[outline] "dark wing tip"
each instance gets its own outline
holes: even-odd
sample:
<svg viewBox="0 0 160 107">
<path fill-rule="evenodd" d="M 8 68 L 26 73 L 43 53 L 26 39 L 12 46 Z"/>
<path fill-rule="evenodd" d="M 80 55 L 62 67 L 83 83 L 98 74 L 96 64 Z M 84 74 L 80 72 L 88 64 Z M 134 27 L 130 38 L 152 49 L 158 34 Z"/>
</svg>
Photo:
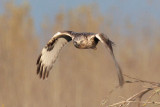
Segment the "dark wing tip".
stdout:
<svg viewBox="0 0 160 107">
<path fill-rule="evenodd" d="M 44 79 L 43 80 L 47 78 L 49 74 L 49 72 L 48 68 L 44 66 L 44 65 L 40 63 L 37 67 L 37 75 L 39 75 L 40 79 Z"/>
<path fill-rule="evenodd" d="M 41 66 L 41 60 L 37 65 L 37 74 L 39 74 Z"/>
<path fill-rule="evenodd" d="M 43 54 L 40 54 L 37 60 L 36 64 L 38 65 L 40 63 L 40 59 L 42 55 Z"/>
<path fill-rule="evenodd" d="M 124 79 L 123 76 L 122 71 L 119 65 L 118 64 L 118 68 L 119 72 L 118 73 L 119 85 L 122 87 L 124 83 Z"/>
<path fill-rule="evenodd" d="M 40 61 L 42 54 L 40 54 L 37 60 L 37 64 L 36 62 L 37 66 L 37 75 L 39 75 L 39 77 L 44 79 L 48 77 L 49 73 L 50 72 L 46 69 L 48 68 L 43 65 L 41 59 Z"/>
<path fill-rule="evenodd" d="M 42 55 L 41 53 L 38 58 L 36 63 L 37 67 L 37 74 L 39 74 L 41 66 L 41 62 L 42 63 L 40 60 Z"/>
</svg>

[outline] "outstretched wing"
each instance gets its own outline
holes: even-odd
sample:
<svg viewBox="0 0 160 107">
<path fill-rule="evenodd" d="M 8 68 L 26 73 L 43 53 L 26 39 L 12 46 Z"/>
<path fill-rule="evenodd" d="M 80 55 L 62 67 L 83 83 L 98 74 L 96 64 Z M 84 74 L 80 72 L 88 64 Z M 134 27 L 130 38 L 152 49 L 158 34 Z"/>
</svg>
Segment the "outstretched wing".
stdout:
<svg viewBox="0 0 160 107">
<path fill-rule="evenodd" d="M 42 51 L 37 60 L 37 73 L 40 77 L 41 78 L 46 79 L 44 78 L 48 77 L 49 73 L 53 66 L 53 65 L 57 58 L 60 51 L 64 46 L 66 43 L 70 42 L 73 38 L 73 36 L 69 33 L 71 32 L 59 32 L 55 34 L 47 44 L 42 50 Z"/>
<path fill-rule="evenodd" d="M 121 86 L 123 86 L 124 82 L 124 80 L 121 69 L 114 55 L 112 46 L 114 43 L 110 40 L 109 39 L 107 36 L 102 33 L 98 34 L 96 34 L 96 38 L 100 40 L 105 46 L 109 51 L 114 61 L 116 67 L 119 80 L 120 87 Z"/>
</svg>

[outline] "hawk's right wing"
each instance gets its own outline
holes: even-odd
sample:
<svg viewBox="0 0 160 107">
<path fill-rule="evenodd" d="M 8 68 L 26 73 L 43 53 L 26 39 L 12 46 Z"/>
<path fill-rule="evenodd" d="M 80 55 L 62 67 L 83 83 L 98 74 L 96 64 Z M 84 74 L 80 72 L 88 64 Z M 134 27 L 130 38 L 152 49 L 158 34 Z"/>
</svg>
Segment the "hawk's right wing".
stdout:
<svg viewBox="0 0 160 107">
<path fill-rule="evenodd" d="M 42 50 L 42 51 L 37 60 L 37 74 L 41 76 L 39 77 L 44 79 L 47 77 L 48 77 L 50 69 L 51 70 L 53 66 L 53 65 L 57 58 L 60 51 L 65 45 L 66 44 L 72 40 L 73 38 L 73 37 L 70 32 L 72 31 L 68 31 L 64 32 L 59 32 L 55 34 L 47 44 Z"/>
</svg>

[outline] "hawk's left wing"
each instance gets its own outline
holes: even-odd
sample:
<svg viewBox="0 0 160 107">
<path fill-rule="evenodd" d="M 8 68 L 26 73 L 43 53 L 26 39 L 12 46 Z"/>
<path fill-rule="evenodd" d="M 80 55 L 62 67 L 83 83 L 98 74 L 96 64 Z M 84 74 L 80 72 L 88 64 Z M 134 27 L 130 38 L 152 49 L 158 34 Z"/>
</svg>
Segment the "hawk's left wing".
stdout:
<svg viewBox="0 0 160 107">
<path fill-rule="evenodd" d="M 60 51 L 64 46 L 66 44 L 72 40 L 73 38 L 73 36 L 69 33 L 72 31 L 67 31 L 69 32 L 59 32 L 54 35 L 44 48 L 43 48 L 41 53 L 38 58 L 37 63 L 37 74 L 41 76 L 39 77 L 45 79 L 47 77 L 48 77 L 50 69 L 51 70 L 53 66 L 53 65 L 57 58 Z"/>
<path fill-rule="evenodd" d="M 119 83 L 121 87 L 124 83 L 124 80 L 121 69 L 114 55 L 112 45 L 114 44 L 107 36 L 102 33 L 98 34 L 96 34 L 96 38 L 100 40 L 105 46 L 109 51 L 114 61 L 117 71 L 119 82 Z"/>
</svg>

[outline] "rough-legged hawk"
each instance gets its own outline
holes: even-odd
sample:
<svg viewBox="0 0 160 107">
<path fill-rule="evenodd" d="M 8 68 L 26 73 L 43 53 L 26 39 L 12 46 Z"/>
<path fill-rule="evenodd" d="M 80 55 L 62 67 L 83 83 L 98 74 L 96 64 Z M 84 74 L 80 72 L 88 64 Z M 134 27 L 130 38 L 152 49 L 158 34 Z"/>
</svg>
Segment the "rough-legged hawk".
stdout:
<svg viewBox="0 0 160 107">
<path fill-rule="evenodd" d="M 54 62 L 55 62 L 60 51 L 66 44 L 72 40 L 75 47 L 81 49 L 95 49 L 99 41 L 104 44 L 104 45 L 109 51 L 114 61 L 116 67 L 119 80 L 120 87 L 121 86 L 122 86 L 124 82 L 124 81 L 121 69 L 115 58 L 112 47 L 113 43 L 114 44 L 105 34 L 101 33 L 89 33 L 83 32 L 85 33 L 79 33 L 71 31 L 64 31 L 60 32 L 57 32 L 51 39 L 47 44 L 42 50 L 41 54 L 39 56 L 37 62 L 37 74 L 41 76 L 39 77 L 45 79 L 47 76 L 48 78 L 49 73 L 53 66 Z"/>
</svg>

